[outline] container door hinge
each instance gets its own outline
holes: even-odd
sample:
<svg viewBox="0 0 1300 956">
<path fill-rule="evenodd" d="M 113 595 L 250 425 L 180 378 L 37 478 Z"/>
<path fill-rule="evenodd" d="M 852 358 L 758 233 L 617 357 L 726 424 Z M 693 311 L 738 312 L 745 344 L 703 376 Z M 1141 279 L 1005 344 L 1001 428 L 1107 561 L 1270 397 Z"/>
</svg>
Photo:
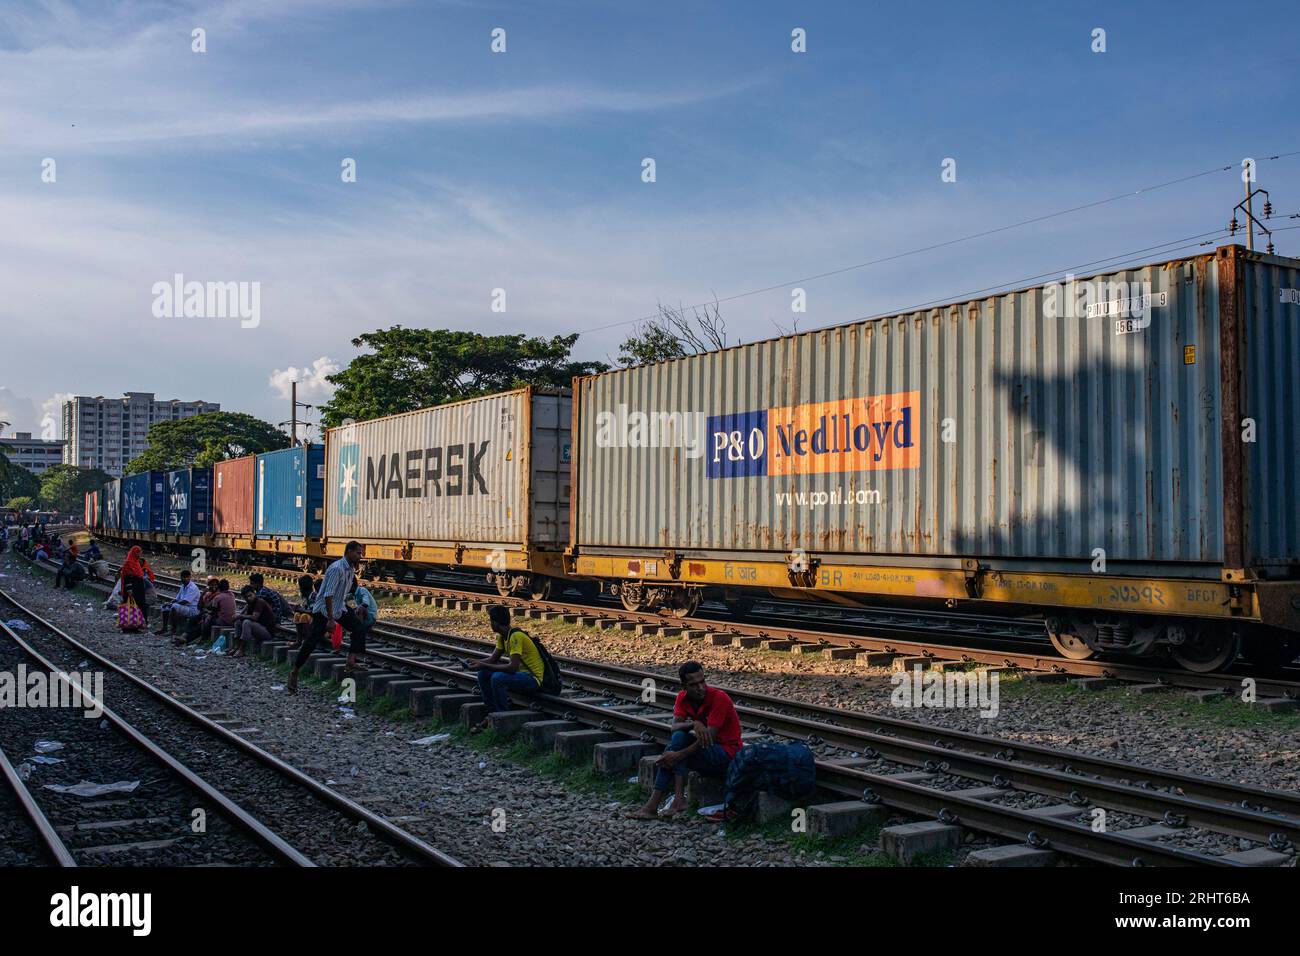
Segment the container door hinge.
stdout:
<svg viewBox="0 0 1300 956">
<path fill-rule="evenodd" d="M 983 570 L 976 559 L 965 559 L 963 562 L 965 590 L 968 598 L 977 599 L 982 597 L 983 587 Z"/>
</svg>

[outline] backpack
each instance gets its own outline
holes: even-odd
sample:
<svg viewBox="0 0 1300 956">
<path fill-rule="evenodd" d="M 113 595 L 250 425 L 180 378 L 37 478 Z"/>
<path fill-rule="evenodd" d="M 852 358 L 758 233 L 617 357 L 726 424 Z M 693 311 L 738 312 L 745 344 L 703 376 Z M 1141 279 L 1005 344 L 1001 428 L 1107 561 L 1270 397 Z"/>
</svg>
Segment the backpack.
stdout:
<svg viewBox="0 0 1300 956">
<path fill-rule="evenodd" d="M 534 645 L 543 663 L 543 677 L 538 692 L 544 694 L 555 696 L 559 695 L 562 689 L 560 669 L 540 640 L 521 628 L 511 628 L 510 634 L 517 631 L 528 637 Z"/>
<path fill-rule="evenodd" d="M 753 811 L 759 791 L 772 792 L 787 799 L 800 799 L 812 795 L 815 789 L 815 755 L 806 745 L 799 743 L 785 744 L 761 743 L 742 747 L 730 763 L 725 780 L 724 803 L 730 809 L 734 809 L 742 819 Z"/>
</svg>

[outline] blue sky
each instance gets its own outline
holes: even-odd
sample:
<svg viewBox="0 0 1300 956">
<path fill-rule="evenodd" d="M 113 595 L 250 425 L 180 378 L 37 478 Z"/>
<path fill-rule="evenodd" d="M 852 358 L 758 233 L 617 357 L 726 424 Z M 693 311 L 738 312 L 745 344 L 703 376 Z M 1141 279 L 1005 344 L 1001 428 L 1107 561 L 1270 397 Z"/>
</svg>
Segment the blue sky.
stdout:
<svg viewBox="0 0 1300 956">
<path fill-rule="evenodd" d="M 341 0 L 205 3 L 16 3 L 0 7 L 0 145 L 0 418 L 39 433 L 41 413 L 62 393 L 116 394 L 128 389 L 213 401 L 278 422 L 288 416 L 283 384 L 296 375 L 310 400 L 327 395 L 319 376 L 353 357 L 352 336 L 391 324 L 542 334 L 581 331 L 577 355 L 602 359 L 657 301 L 693 303 L 777 284 L 775 291 L 724 302 L 729 332 L 746 342 L 791 326 L 789 280 L 864 262 L 1255 157 L 1280 213 L 1300 212 L 1300 156 L 1264 159 L 1300 148 L 1293 115 L 1300 82 L 1294 3 L 1201 3 L 880 4 L 876 3 L 364 3 Z M 799 328 L 832 324 L 1124 253 L 1224 226 L 1242 189 L 1233 169 L 956 246 L 805 283 L 809 304 Z M 256 329 L 229 319 L 155 318 L 151 286 L 180 272 L 189 280 L 260 282 L 262 311 Z M 1278 234 L 1280 252 L 1300 255 L 1299 230 Z M 357 183 L 340 181 L 342 158 L 357 160 Z M 206 29 L 207 53 L 191 53 L 192 28 Z M 791 52 L 793 28 L 807 30 L 807 53 Z M 506 29 L 506 53 L 491 53 L 491 30 Z M 642 158 L 655 158 L 657 182 L 641 182 Z M 490 311 L 492 289 L 506 289 L 506 313 Z M 943 159 L 956 159 L 957 182 L 940 181 Z M 1106 30 L 1106 53 L 1091 52 L 1093 29 Z M 56 160 L 56 182 L 41 182 L 43 159 Z"/>
</svg>

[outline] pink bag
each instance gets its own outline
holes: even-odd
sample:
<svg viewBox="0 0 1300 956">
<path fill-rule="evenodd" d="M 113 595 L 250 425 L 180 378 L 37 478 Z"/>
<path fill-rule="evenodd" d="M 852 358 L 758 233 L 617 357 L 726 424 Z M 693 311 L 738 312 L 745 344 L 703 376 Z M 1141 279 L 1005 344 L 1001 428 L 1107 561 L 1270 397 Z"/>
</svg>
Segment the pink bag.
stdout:
<svg viewBox="0 0 1300 956">
<path fill-rule="evenodd" d="M 128 598 L 118 608 L 119 629 L 124 632 L 135 632 L 143 629 L 145 622 L 143 613 L 132 598 Z"/>
<path fill-rule="evenodd" d="M 343 639 L 343 627 L 337 622 L 334 622 L 330 637 L 332 649 L 337 650 L 341 647 Z"/>
</svg>

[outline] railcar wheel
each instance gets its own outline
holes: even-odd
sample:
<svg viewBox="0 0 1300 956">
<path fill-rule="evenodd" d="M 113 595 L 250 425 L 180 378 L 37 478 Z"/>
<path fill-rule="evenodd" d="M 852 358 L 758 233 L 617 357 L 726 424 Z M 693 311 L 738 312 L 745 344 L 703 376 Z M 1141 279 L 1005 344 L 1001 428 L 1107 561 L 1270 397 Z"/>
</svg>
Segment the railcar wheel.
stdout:
<svg viewBox="0 0 1300 956">
<path fill-rule="evenodd" d="M 512 583 L 510 577 L 504 574 L 495 574 L 493 577 L 493 582 L 499 595 L 503 597 L 509 597 L 513 592 Z"/>
<path fill-rule="evenodd" d="M 1232 628 L 1203 626 L 1189 634 L 1185 644 L 1171 646 L 1171 655 L 1178 664 L 1188 671 L 1199 673 L 1208 673 L 1216 671 L 1233 662 L 1237 656 L 1240 643 L 1239 637 Z"/>
<path fill-rule="evenodd" d="M 679 619 L 688 618 L 697 612 L 702 600 L 702 594 L 700 590 L 692 587 L 679 595 L 674 595 L 673 599 L 663 607 L 662 611 L 672 617 Z"/>
<path fill-rule="evenodd" d="M 619 587 L 619 598 L 626 611 L 637 613 L 645 611 L 647 606 L 642 588 L 629 587 L 625 585 Z"/>
<path fill-rule="evenodd" d="M 1283 666 L 1293 661 L 1300 653 L 1300 635 L 1265 631 L 1249 631 L 1242 639 L 1241 654 L 1248 662 L 1256 666 L 1267 668 Z"/>
<path fill-rule="evenodd" d="M 531 599 L 537 601 L 545 601 L 550 599 L 552 595 L 554 584 L 554 579 L 548 576 L 542 575 L 534 575 L 529 586 L 529 591 Z"/>
<path fill-rule="evenodd" d="M 1058 653 L 1067 659 L 1080 661 L 1090 659 L 1096 656 L 1097 651 L 1092 647 L 1079 635 L 1066 629 L 1060 622 L 1047 621 L 1047 632 L 1051 643 Z"/>
</svg>

